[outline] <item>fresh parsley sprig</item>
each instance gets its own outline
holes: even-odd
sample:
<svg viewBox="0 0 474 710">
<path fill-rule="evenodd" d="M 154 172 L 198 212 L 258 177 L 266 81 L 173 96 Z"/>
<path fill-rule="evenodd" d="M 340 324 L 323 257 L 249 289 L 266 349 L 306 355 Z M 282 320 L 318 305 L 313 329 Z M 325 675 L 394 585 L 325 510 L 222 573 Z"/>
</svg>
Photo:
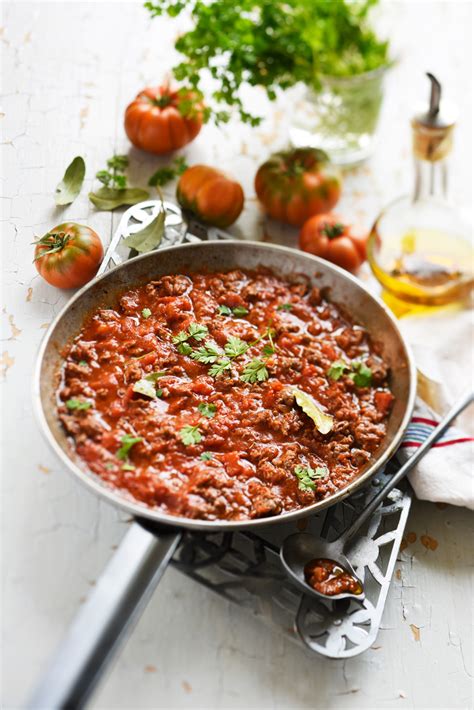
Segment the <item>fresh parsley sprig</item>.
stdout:
<svg viewBox="0 0 474 710">
<path fill-rule="evenodd" d="M 298 480 L 298 486 L 301 491 L 314 491 L 316 487 L 315 481 L 327 477 L 330 471 L 324 466 L 318 467 L 314 469 L 309 466 L 299 465 L 295 467 L 294 472 Z"/>
<path fill-rule="evenodd" d="M 247 383 L 263 382 L 270 376 L 266 365 L 266 361 L 259 358 L 253 358 L 245 367 L 240 377 L 241 380 Z"/>
<path fill-rule="evenodd" d="M 72 410 L 84 411 L 92 407 L 92 402 L 86 400 L 82 400 L 78 398 L 71 398 L 66 401 L 66 405 L 67 409 Z"/>
<path fill-rule="evenodd" d="M 218 305 L 217 311 L 219 315 L 241 317 L 248 315 L 249 312 L 248 309 L 242 306 L 238 306 L 231 308 L 225 305 Z"/>
<path fill-rule="evenodd" d="M 147 184 L 152 187 L 162 187 L 175 178 L 183 174 L 188 167 L 186 160 L 183 156 L 179 156 L 169 164 L 158 169 L 156 171 L 150 178 Z"/>
<path fill-rule="evenodd" d="M 129 466 L 129 454 L 131 450 L 134 445 L 143 441 L 143 437 L 135 437 L 131 435 L 127 434 L 120 439 L 122 445 L 118 450 L 116 454 L 117 458 L 120 460 L 126 461 Z"/>
<path fill-rule="evenodd" d="M 212 419 L 216 414 L 217 410 L 217 406 L 212 403 L 202 402 L 198 405 L 198 409 L 201 414 L 207 418 Z"/>
<path fill-rule="evenodd" d="M 198 426 L 186 425 L 179 430 L 179 435 L 184 445 L 187 446 L 199 443 L 202 439 L 202 435 L 200 431 Z"/>
<path fill-rule="evenodd" d="M 221 348 L 211 341 L 205 341 L 204 345 L 188 353 L 192 359 L 203 364 L 211 364 L 216 362 L 220 358 L 224 355 L 224 351 Z"/>
<path fill-rule="evenodd" d="M 370 387 L 372 383 L 372 370 L 367 366 L 363 360 L 356 359 L 349 363 L 341 359 L 340 359 L 333 362 L 326 374 L 333 380 L 338 381 L 343 375 L 348 374 L 349 378 L 351 378 L 357 387 Z"/>
</svg>

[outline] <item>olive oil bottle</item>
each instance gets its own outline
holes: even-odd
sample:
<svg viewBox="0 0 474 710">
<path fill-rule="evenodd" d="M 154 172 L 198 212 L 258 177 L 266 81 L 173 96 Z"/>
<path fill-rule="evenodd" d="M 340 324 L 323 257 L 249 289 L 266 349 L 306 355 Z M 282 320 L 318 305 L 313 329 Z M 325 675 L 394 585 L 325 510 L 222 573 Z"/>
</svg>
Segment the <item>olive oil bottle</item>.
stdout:
<svg viewBox="0 0 474 710">
<path fill-rule="evenodd" d="M 455 119 L 454 112 L 441 103 L 441 86 L 433 74 L 428 74 L 431 84 L 430 104 L 428 110 L 418 114 L 412 120 L 415 181 L 413 195 L 397 199 L 386 207 L 376 219 L 368 239 L 368 259 L 373 272 L 384 289 L 383 298 L 397 315 L 465 304 L 471 297 L 474 284 L 474 255 L 471 227 L 448 201 L 448 173 L 447 158 L 451 150 Z"/>
</svg>

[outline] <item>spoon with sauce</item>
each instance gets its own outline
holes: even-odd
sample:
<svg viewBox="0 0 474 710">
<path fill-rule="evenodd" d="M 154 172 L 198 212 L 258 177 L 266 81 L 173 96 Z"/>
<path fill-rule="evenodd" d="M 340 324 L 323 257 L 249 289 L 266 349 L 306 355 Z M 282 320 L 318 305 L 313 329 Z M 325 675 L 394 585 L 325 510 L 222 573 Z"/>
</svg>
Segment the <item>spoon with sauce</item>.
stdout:
<svg viewBox="0 0 474 710">
<path fill-rule="evenodd" d="M 462 396 L 415 452 L 399 469 L 362 511 L 353 523 L 334 541 L 330 542 L 307 533 L 297 533 L 286 538 L 281 547 L 280 556 L 284 569 L 295 584 L 307 594 L 332 600 L 349 599 L 364 600 L 365 594 L 364 587 L 347 556 L 350 552 L 351 542 L 360 529 L 380 505 L 386 497 L 415 466 L 447 429 L 451 423 L 474 399 L 474 391 Z"/>
</svg>

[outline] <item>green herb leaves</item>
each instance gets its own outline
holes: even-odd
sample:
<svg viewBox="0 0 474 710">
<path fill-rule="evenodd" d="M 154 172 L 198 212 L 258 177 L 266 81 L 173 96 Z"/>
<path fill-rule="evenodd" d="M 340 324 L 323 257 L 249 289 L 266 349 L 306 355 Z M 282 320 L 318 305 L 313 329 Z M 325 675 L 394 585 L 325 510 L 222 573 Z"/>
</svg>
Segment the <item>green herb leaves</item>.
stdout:
<svg viewBox="0 0 474 710">
<path fill-rule="evenodd" d="M 117 458 L 121 460 L 128 460 L 129 453 L 132 447 L 137 443 L 143 441 L 143 437 L 134 437 L 128 434 L 121 437 L 121 442 L 122 446 L 118 450 L 116 454 Z"/>
<path fill-rule="evenodd" d="M 315 481 L 327 477 L 329 474 L 329 470 L 324 466 L 314 469 L 309 466 L 299 465 L 295 467 L 294 472 L 298 480 L 298 488 L 303 491 L 314 491 L 316 487 Z"/>
<path fill-rule="evenodd" d="M 202 439 L 202 435 L 200 431 L 198 426 L 186 425 L 179 430 L 179 435 L 184 445 L 187 446 L 199 443 Z"/>
<path fill-rule="evenodd" d="M 149 318 L 152 314 L 152 311 L 148 308 L 143 308 L 141 312 L 142 317 L 145 319 Z"/>
<path fill-rule="evenodd" d="M 249 313 L 248 309 L 242 306 L 238 306 L 233 308 L 231 308 L 225 305 L 218 305 L 217 311 L 219 315 L 241 317 L 245 316 Z"/>
<path fill-rule="evenodd" d="M 198 409 L 201 413 L 204 416 L 210 419 L 212 419 L 215 415 L 217 410 L 217 406 L 215 405 L 216 404 L 203 402 L 198 405 Z"/>
<path fill-rule="evenodd" d="M 287 312 L 291 311 L 293 307 L 291 303 L 286 303 L 278 305 L 277 310 L 280 311 L 287 311 Z"/>
<path fill-rule="evenodd" d="M 357 387 L 370 387 L 372 380 L 372 372 L 370 368 L 362 361 L 354 360 L 352 363 L 353 374 L 349 375 Z"/>
<path fill-rule="evenodd" d="M 209 334 L 207 326 L 195 322 L 190 324 L 187 331 L 180 331 L 177 335 L 172 337 L 172 342 L 178 346 L 178 353 L 185 355 L 190 355 L 193 351 L 192 347 L 186 342 L 191 338 L 193 338 L 199 342 L 205 339 Z M 202 356 L 204 356 L 205 347 L 203 350 Z"/>
<path fill-rule="evenodd" d="M 246 365 L 240 378 L 243 381 L 247 383 L 264 382 L 269 376 L 269 372 L 264 361 L 258 358 L 254 358 L 251 362 Z"/>
<path fill-rule="evenodd" d="M 128 247 L 135 250 L 140 253 L 145 253 L 157 248 L 161 242 L 164 235 L 165 223 L 165 213 L 162 208 L 151 222 L 146 226 L 140 230 L 135 232 L 124 239 L 123 243 Z"/>
<path fill-rule="evenodd" d="M 72 410 L 77 410 L 81 411 L 83 410 L 87 410 L 92 406 L 92 402 L 86 400 L 82 400 L 77 398 L 71 398 L 66 401 L 66 405 L 67 409 Z"/>
<path fill-rule="evenodd" d="M 248 343 L 235 336 L 230 336 L 226 344 L 224 349 L 226 355 L 230 358 L 234 358 L 238 357 L 246 352 L 250 346 Z"/>
<path fill-rule="evenodd" d="M 145 4 L 153 17 L 166 13 L 171 17 L 190 12 L 193 24 L 189 30 L 178 34 L 174 47 L 182 56 L 182 61 L 172 68 L 175 78 L 181 83 L 183 93 L 192 91 L 194 96 L 202 97 L 201 85 L 206 73 L 210 71 L 214 81 L 212 96 L 217 104 L 213 111 L 215 122 L 223 122 L 229 119 L 229 109 L 235 107 L 242 121 L 257 126 L 261 119 L 245 110 L 240 94 L 240 87 L 245 80 L 254 86 L 263 86 L 270 100 L 275 100 L 278 89 L 286 89 L 300 82 L 319 90 L 323 76 L 349 77 L 389 65 L 388 42 L 379 39 L 369 24 L 369 11 L 378 0 L 361 0 L 355 3 L 344 0 L 310 0 L 294 2 L 259 0 L 238 3 L 233 0 L 209 0 L 203 3 L 192 0 L 148 0 Z M 374 121 L 373 110 L 366 117 L 367 122 Z M 354 104 L 354 114 L 359 105 Z M 189 108 L 183 104 L 183 111 Z"/>
<path fill-rule="evenodd" d="M 372 370 L 361 360 L 353 360 L 350 364 L 342 360 L 338 360 L 332 363 L 326 374 L 331 378 L 336 381 L 340 379 L 345 373 L 349 376 L 357 387 L 370 387 L 372 383 Z"/>
<path fill-rule="evenodd" d="M 205 345 L 198 348 L 193 351 L 191 347 L 190 357 L 194 360 L 203 364 L 211 364 L 216 362 L 224 354 L 221 348 L 220 348 L 211 341 L 205 341 Z"/>
<path fill-rule="evenodd" d="M 128 166 L 128 157 L 124 155 L 115 155 L 107 161 L 108 170 L 101 170 L 96 173 L 96 178 L 104 185 L 98 191 L 89 193 L 89 199 L 99 210 L 110 211 L 118 207 L 125 205 L 134 205 L 149 198 L 148 191 L 138 188 L 128 188 L 125 171 Z"/>
<path fill-rule="evenodd" d="M 213 456 L 211 452 L 203 452 L 202 454 L 201 452 L 200 458 L 201 460 L 206 461 L 212 460 Z"/>
<path fill-rule="evenodd" d="M 168 165 L 161 167 L 151 176 L 148 182 L 148 185 L 154 187 L 162 187 L 170 181 L 179 176 L 188 168 L 185 158 L 183 156 L 179 156 Z"/>
<path fill-rule="evenodd" d="M 211 366 L 209 370 L 209 375 L 215 378 L 220 377 L 225 371 L 230 369 L 232 364 L 230 360 L 222 359 Z"/>
<path fill-rule="evenodd" d="M 57 185 L 55 193 L 55 199 L 56 205 L 61 206 L 71 204 L 79 194 L 84 180 L 86 167 L 84 159 L 80 156 L 76 156 L 67 168 L 61 182 Z"/>
<path fill-rule="evenodd" d="M 350 365 L 348 365 L 345 361 L 341 360 L 337 360 L 332 363 L 326 374 L 333 380 L 338 381 L 342 377 L 344 373 L 350 369 Z"/>
<path fill-rule="evenodd" d="M 318 431 L 324 435 L 330 432 L 334 425 L 334 420 L 332 416 L 325 413 L 314 399 L 307 393 L 295 387 L 292 389 L 296 403 L 300 406 L 304 413 L 312 419 Z"/>
</svg>

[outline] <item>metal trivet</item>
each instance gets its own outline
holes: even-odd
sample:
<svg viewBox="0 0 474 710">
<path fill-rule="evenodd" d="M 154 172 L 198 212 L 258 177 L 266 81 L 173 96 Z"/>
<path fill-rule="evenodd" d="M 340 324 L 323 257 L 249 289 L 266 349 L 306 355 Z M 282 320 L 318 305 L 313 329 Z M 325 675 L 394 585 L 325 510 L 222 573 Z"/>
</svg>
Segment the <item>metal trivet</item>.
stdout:
<svg viewBox="0 0 474 710">
<path fill-rule="evenodd" d="M 310 651 L 331 658 L 348 658 L 362 653 L 372 645 L 376 638 L 411 503 L 411 490 L 408 485 L 393 491 L 386 502 L 374 515 L 364 534 L 360 536 L 351 553 L 351 561 L 366 590 L 364 603 L 351 600 L 332 601 L 318 600 L 302 595 L 289 581 L 280 564 L 279 557 L 280 544 L 286 536 L 302 529 L 333 541 L 387 480 L 397 465 L 393 461 L 365 488 L 332 507 L 298 522 L 264 528 L 259 535 L 250 532 L 204 533 L 186 533 L 172 563 L 180 571 L 227 599 L 247 609 L 256 617 Z M 156 216 L 161 208 L 161 201 L 150 200 L 131 207 L 124 213 L 104 258 L 101 272 L 130 258 L 120 241 L 143 228 Z M 204 240 L 233 239 L 230 235 L 219 229 L 188 222 L 178 206 L 169 202 L 163 202 L 166 212 L 165 233 L 159 248 Z"/>
</svg>

